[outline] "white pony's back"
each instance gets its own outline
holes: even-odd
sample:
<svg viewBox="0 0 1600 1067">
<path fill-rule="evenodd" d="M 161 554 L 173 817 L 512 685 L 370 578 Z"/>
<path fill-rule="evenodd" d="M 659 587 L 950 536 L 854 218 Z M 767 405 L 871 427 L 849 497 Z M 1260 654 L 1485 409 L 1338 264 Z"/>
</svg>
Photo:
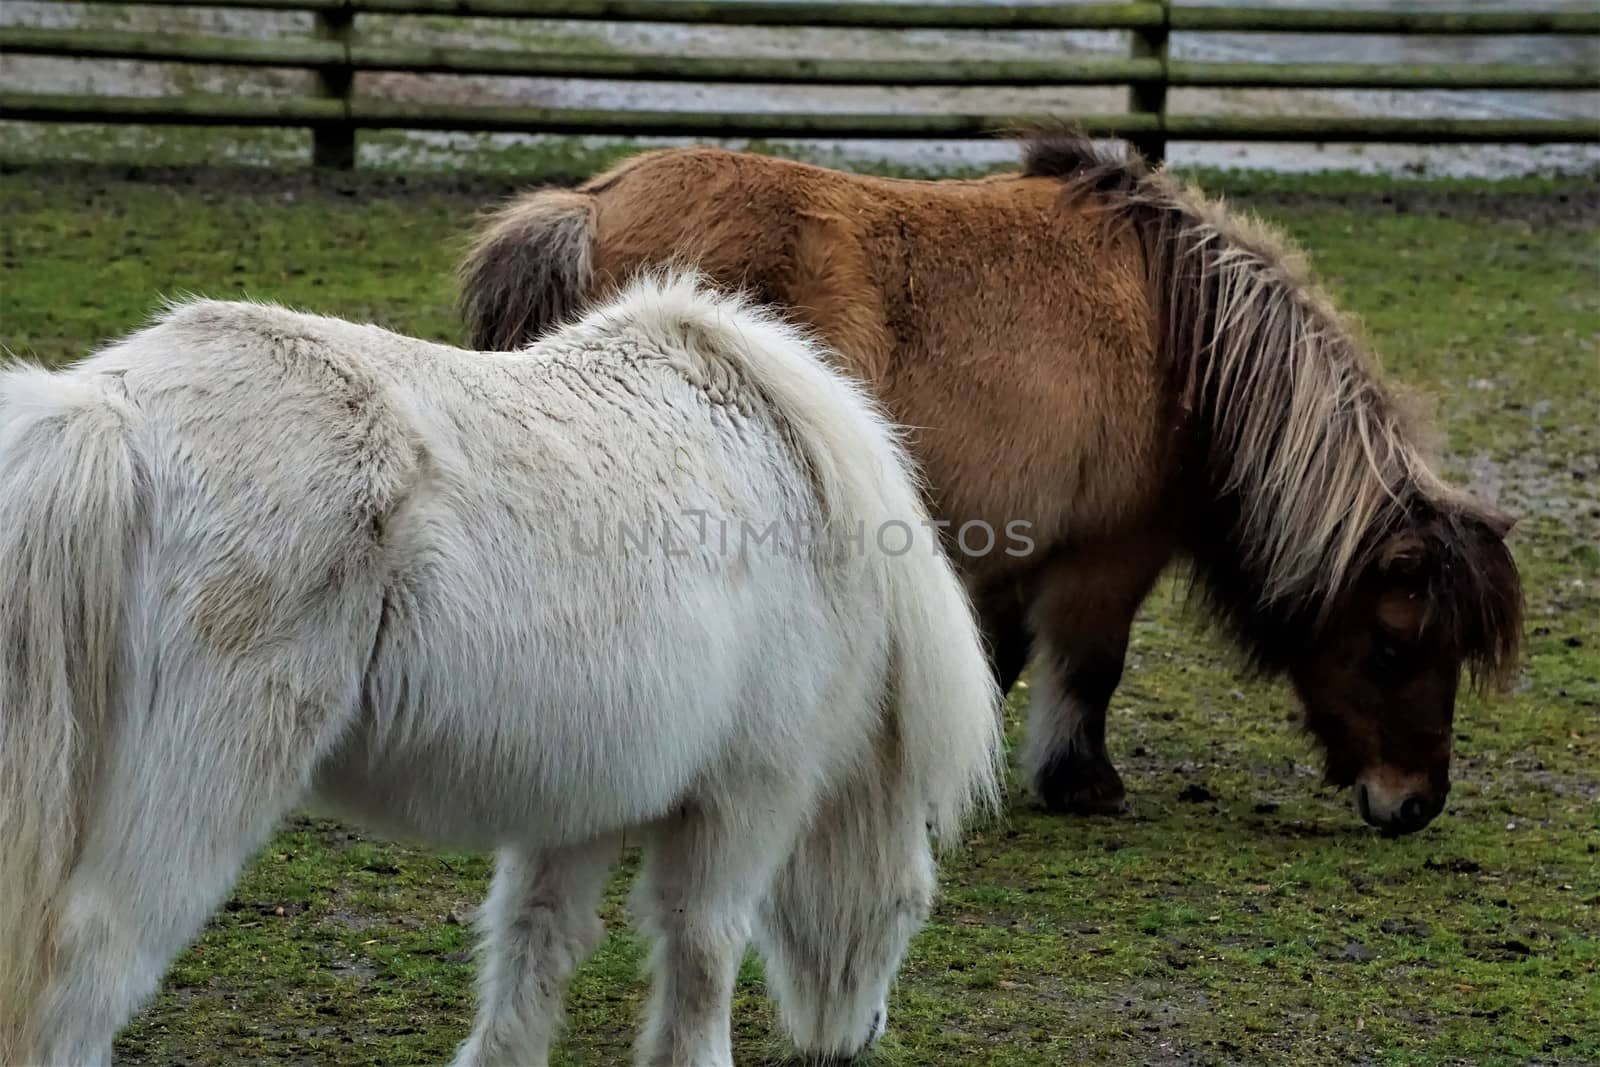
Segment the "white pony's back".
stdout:
<svg viewBox="0 0 1600 1067">
<path fill-rule="evenodd" d="M 0 908 L 0 1058 L 103 1062 L 111 1038 L 285 809 L 311 798 L 367 823 L 442 843 L 504 850 L 487 916 L 483 1007 L 461 1063 L 539 1062 L 560 1003 L 530 1009 L 520 955 L 543 955 L 547 992 L 593 940 L 591 901 L 618 833 L 641 829 L 653 838 L 640 904 L 663 943 L 659 997 L 692 974 L 715 973 L 716 987 L 657 1004 L 640 1050 L 642 1062 L 722 1061 L 727 1041 L 723 964 L 744 938 L 760 933 L 795 1038 L 814 1052 L 851 1053 L 881 1024 L 881 998 L 904 945 L 903 915 L 931 890 L 924 820 L 951 837 L 973 804 L 995 797 L 996 699 L 960 585 L 938 550 L 904 454 L 871 404 L 792 329 L 741 302 L 671 279 L 641 282 L 613 303 L 522 353 L 475 354 L 269 306 L 195 301 L 65 373 L 11 370 L 0 377 L 0 617 L 14 655 L 0 684 Z M 867 968 L 848 996 L 838 990 L 834 964 Z M 527 943 L 530 901 L 542 903 L 543 948 Z"/>
<path fill-rule="evenodd" d="M 945 561 L 919 491 L 920 478 L 896 431 L 861 385 L 827 366 L 825 354 L 789 325 L 735 297 L 706 294 L 685 275 L 637 282 L 617 301 L 597 312 L 598 321 L 634 324 L 664 348 L 680 344 L 706 367 L 734 363 L 738 373 L 758 390 L 803 451 L 824 509 L 825 536 L 838 550 L 833 561 L 847 581 L 855 564 L 885 591 L 891 606 L 894 664 L 888 692 L 906 718 L 906 763 L 928 801 L 930 824 L 942 835 L 953 835 L 975 804 L 989 810 L 998 805 L 999 699 L 987 662 L 958 653 L 978 641 L 967 596 Z M 996 714 L 985 717 L 972 709 L 988 707 Z M 972 759 L 973 753 L 987 753 L 990 762 Z"/>
</svg>

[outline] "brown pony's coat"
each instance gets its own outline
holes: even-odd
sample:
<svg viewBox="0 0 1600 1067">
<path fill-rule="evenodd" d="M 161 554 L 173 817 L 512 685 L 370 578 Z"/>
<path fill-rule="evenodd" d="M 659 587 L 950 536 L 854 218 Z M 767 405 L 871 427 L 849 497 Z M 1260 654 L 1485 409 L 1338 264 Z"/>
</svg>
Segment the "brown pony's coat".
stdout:
<svg viewBox="0 0 1600 1067">
<path fill-rule="evenodd" d="M 1082 138 L 1045 138 L 1030 144 L 1022 172 L 974 181 L 907 181 L 858 176 L 761 156 L 700 147 L 644 153 L 575 190 L 528 193 L 488 220 L 463 267 L 463 304 L 478 348 L 514 348 L 642 269 L 679 261 L 782 307 L 817 330 L 907 428 L 929 481 L 936 513 L 953 524 L 1031 522 L 1032 554 L 959 555 L 1007 685 L 1034 648 L 1038 658 L 1028 760 L 1035 785 L 1052 806 L 1101 811 L 1119 807 L 1123 788 L 1103 748 L 1104 708 L 1120 677 L 1130 620 L 1161 570 L 1177 551 L 1193 560 L 1202 597 L 1260 668 L 1293 673 L 1335 778 L 1349 785 L 1355 763 L 1405 762 L 1391 722 L 1349 706 L 1362 689 L 1357 661 L 1385 639 L 1368 633 L 1396 588 L 1426 603 L 1415 631 L 1397 635 L 1418 667 L 1450 661 L 1408 697 L 1441 705 L 1447 737 L 1455 666 L 1465 659 L 1483 679 L 1503 679 L 1513 663 L 1521 622 L 1516 569 L 1501 541 L 1506 523 L 1441 484 L 1414 443 L 1417 435 L 1372 369 L 1356 332 L 1314 285 L 1299 255 L 1275 233 L 1138 164 L 1100 154 Z M 1317 689 L 1344 690 L 1345 703 L 1320 701 Z"/>
</svg>

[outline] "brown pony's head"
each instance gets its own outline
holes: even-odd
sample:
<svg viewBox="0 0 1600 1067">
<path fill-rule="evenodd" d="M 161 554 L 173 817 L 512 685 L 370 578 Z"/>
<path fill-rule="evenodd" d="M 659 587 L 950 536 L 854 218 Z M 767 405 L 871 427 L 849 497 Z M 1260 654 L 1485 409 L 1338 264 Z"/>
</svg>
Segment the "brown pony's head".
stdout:
<svg viewBox="0 0 1600 1067">
<path fill-rule="evenodd" d="M 1453 712 L 1461 668 L 1466 664 L 1478 685 L 1503 684 L 1513 667 L 1520 628 L 1521 598 L 1516 567 L 1503 539 L 1511 524 L 1505 517 L 1459 501 L 1440 509 L 1430 505 L 1410 508 L 1408 520 L 1379 540 L 1302 655 L 1289 664 L 1289 674 L 1305 709 L 1306 726 L 1324 750 L 1328 782 L 1353 789 L 1362 819 L 1388 833 L 1403 834 L 1422 829 L 1442 810 L 1450 787 Z"/>
</svg>

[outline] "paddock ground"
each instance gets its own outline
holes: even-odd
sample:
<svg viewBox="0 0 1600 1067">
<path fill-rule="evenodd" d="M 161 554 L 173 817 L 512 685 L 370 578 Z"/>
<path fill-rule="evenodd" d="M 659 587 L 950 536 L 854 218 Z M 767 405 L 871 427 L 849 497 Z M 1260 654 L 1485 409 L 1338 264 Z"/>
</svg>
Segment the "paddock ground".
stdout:
<svg viewBox="0 0 1600 1067">
<path fill-rule="evenodd" d="M 1002 823 L 977 830 L 945 870 L 938 914 L 915 946 L 892 999 L 890 1033 L 872 1062 L 883 1067 L 1103 1063 L 1600 1063 L 1600 437 L 1600 195 L 1592 185 L 1534 180 L 1495 184 L 1209 174 L 1206 185 L 1285 225 L 1304 244 L 1345 306 L 1360 314 L 1391 375 L 1436 397 L 1449 473 L 1521 517 L 1512 539 L 1529 591 L 1527 655 L 1514 693 L 1491 702 L 1468 696 L 1458 710 L 1456 782 L 1446 813 L 1421 835 L 1388 841 L 1362 827 L 1347 797 L 1324 790 L 1284 688 L 1243 678 L 1233 657 L 1183 613 L 1178 586 L 1165 584 L 1143 614 L 1111 716 L 1112 743 L 1136 809 L 1123 819 L 1069 820 L 1042 815 L 1019 788 Z M 450 271 L 475 210 L 516 187 L 509 179 L 28 167 L 0 172 L 0 341 L 17 357 L 67 361 L 141 322 L 161 297 L 188 292 L 273 299 L 443 340 L 459 339 Z M 269 845 L 117 1046 L 120 1063 L 170 1066 L 260 1063 L 419 1064 L 443 1061 L 471 1022 L 470 916 L 489 874 L 486 857 L 403 847 L 330 822 L 296 819 Z M 624 1064 L 644 993 L 641 942 L 626 925 L 621 877 L 607 899 L 608 941 L 575 981 L 559 1065 Z M 758 962 L 747 961 L 734 1008 L 740 1064 L 782 1063 Z M 1013 736 L 1028 698 L 1013 695 Z"/>
</svg>

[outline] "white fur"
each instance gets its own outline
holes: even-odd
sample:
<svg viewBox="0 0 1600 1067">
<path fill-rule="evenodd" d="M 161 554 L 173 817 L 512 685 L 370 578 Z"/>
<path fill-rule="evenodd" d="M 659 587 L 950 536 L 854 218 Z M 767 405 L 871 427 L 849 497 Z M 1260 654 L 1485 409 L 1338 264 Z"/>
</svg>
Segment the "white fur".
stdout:
<svg viewBox="0 0 1600 1067">
<path fill-rule="evenodd" d="M 792 1035 L 804 1053 L 851 1055 L 877 1034 L 889 983 L 933 889 L 927 825 L 949 840 L 973 805 L 995 800 L 996 699 L 961 587 L 934 545 L 906 458 L 883 419 L 803 338 L 768 315 L 675 278 L 646 282 L 523 353 L 469 354 L 363 326 L 257 305 L 197 301 L 63 373 L 18 367 L 0 374 L 0 1058 L 0 1063 L 107 1064 L 112 1041 L 284 813 L 306 801 L 378 827 L 452 846 L 501 850 L 484 918 L 480 1013 L 457 1064 L 544 1064 L 568 976 L 602 935 L 594 909 L 623 831 L 642 833 L 649 849 L 637 902 L 657 940 L 654 994 L 637 1061 L 679 1067 L 730 1065 L 729 996 L 743 944 L 757 937 Z M 820 523 L 842 535 L 799 547 L 684 539 L 689 508 L 731 524 Z M 608 543 L 596 534 L 655 521 L 679 538 Z M 910 552 L 880 552 L 874 530 L 893 519 L 916 533 Z"/>
</svg>

